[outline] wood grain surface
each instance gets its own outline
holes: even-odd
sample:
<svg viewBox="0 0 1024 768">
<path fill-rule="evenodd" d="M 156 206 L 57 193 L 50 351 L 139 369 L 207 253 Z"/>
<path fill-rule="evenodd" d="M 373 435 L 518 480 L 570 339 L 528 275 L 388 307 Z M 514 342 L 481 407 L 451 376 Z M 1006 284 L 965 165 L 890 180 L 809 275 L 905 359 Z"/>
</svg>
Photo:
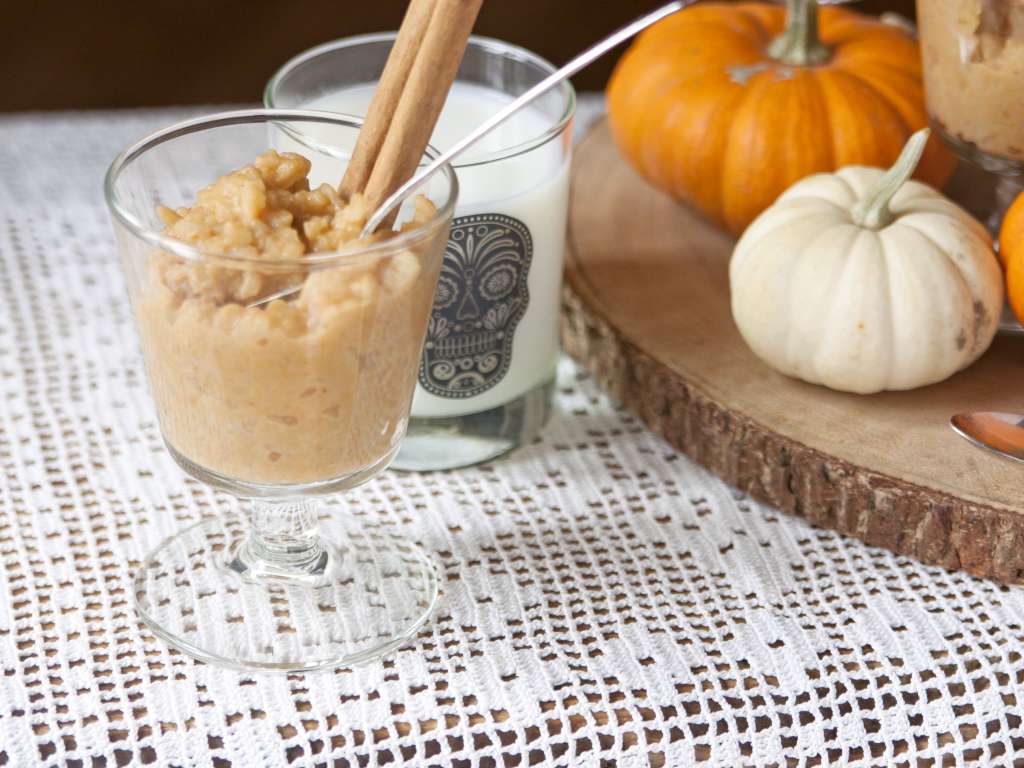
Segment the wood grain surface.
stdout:
<svg viewBox="0 0 1024 768">
<path fill-rule="evenodd" d="M 977 409 L 1024 412 L 1024 338 L 1000 336 L 979 363 L 941 384 L 908 392 L 861 396 L 835 392 L 778 375 L 757 359 L 742 341 L 730 315 L 727 269 L 732 238 L 644 182 L 617 153 L 605 123 L 600 123 L 580 145 L 574 171 L 563 329 L 564 346 L 596 376 L 600 383 L 673 445 L 750 495 L 826 526 L 923 561 L 1007 582 L 1024 581 L 1024 468 L 981 451 L 955 435 L 946 424 L 954 412 Z"/>
</svg>

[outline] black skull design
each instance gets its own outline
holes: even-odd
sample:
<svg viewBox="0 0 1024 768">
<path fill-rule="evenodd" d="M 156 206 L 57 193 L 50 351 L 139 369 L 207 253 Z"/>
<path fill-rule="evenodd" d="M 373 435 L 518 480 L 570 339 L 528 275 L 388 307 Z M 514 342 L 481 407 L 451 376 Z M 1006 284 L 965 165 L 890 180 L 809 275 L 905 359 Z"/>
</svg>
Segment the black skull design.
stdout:
<svg viewBox="0 0 1024 768">
<path fill-rule="evenodd" d="M 449 398 L 466 398 L 482 393 L 497 384 L 505 375 L 510 365 L 514 332 L 527 307 L 529 297 L 527 281 L 532 255 L 532 238 L 524 223 L 514 218 L 498 214 L 479 214 L 457 218 L 453 222 L 440 275 L 419 373 L 419 383 L 431 394 Z"/>
</svg>

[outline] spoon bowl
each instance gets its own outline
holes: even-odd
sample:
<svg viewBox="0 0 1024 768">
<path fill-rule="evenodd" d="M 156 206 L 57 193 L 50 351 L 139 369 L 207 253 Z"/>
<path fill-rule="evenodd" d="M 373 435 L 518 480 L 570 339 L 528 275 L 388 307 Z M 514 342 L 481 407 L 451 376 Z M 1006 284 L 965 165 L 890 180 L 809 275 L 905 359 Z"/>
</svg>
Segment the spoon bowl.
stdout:
<svg viewBox="0 0 1024 768">
<path fill-rule="evenodd" d="M 973 444 L 995 454 L 1014 461 L 1024 463 L 1024 415 L 1001 412 L 969 412 L 954 415 L 950 420 L 950 426 L 957 433 Z"/>
</svg>

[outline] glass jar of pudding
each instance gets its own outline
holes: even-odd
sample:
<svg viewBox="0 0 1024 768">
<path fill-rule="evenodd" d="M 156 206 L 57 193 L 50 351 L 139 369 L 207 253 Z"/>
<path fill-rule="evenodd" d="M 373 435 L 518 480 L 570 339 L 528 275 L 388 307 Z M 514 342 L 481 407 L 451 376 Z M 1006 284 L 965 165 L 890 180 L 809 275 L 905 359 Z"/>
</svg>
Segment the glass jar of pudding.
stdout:
<svg viewBox="0 0 1024 768">
<path fill-rule="evenodd" d="M 916 0 L 927 106 L 932 125 L 961 156 L 986 170 L 1005 175 L 1024 174 L 1024 0 Z"/>
</svg>

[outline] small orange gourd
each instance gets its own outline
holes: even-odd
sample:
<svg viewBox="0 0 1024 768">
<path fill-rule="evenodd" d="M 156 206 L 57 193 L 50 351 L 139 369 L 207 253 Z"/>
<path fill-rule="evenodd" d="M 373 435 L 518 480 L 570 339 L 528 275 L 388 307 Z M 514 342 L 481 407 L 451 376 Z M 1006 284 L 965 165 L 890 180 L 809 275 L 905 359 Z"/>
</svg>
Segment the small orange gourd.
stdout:
<svg viewBox="0 0 1024 768">
<path fill-rule="evenodd" d="M 815 0 L 787 0 L 785 8 L 764 2 L 700 3 L 661 21 L 641 35 L 617 64 L 607 91 L 610 126 L 621 152 L 648 180 L 737 234 L 794 182 L 812 173 L 830 172 L 847 165 L 891 166 L 910 135 L 927 124 L 918 44 L 905 30 L 836 6 L 818 9 Z M 954 157 L 932 138 L 914 177 L 941 188 L 955 165 Z"/>
<path fill-rule="evenodd" d="M 999 258 L 1005 271 L 1007 295 L 1010 306 L 1018 321 L 1024 323 L 1024 193 L 1016 198 L 1006 212 L 999 232 Z"/>
</svg>

